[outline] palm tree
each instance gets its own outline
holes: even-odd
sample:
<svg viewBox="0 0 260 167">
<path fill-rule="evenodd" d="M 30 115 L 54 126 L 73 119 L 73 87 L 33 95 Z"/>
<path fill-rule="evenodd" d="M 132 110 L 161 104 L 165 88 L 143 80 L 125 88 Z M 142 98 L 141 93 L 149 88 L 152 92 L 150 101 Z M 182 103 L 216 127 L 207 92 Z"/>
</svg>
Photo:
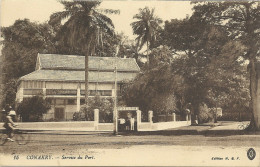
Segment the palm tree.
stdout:
<svg viewBox="0 0 260 167">
<path fill-rule="evenodd" d="M 151 10 L 147 7 L 143 8 L 145 9 L 139 9 L 139 13 L 134 16 L 133 18 L 138 20 L 132 23 L 131 24 L 133 30 L 133 34 L 138 35 L 137 39 L 136 37 L 138 47 L 139 46 L 140 51 L 146 42 L 147 48 L 147 61 L 149 62 L 148 54 L 148 50 L 153 47 L 154 47 L 155 42 L 158 35 L 158 30 L 161 28 L 160 25 L 162 23 L 162 19 L 161 19 L 154 15 L 154 10 L 156 9 L 152 8 Z"/>
<path fill-rule="evenodd" d="M 100 12 L 111 13 L 118 13 L 118 10 L 111 10 L 109 9 L 99 10 L 96 8 L 100 5 L 101 1 L 60 1 L 60 3 L 64 5 L 66 11 L 57 12 L 51 15 L 49 23 L 54 26 L 59 26 L 61 27 L 57 36 L 61 35 L 60 40 L 67 46 L 75 52 L 83 53 L 85 56 L 85 103 L 87 107 L 88 105 L 88 56 L 95 54 L 95 46 L 102 43 L 102 34 L 106 33 L 110 35 L 110 36 L 114 36 L 114 26 L 111 19 Z M 61 26 L 62 21 L 66 22 Z"/>
</svg>

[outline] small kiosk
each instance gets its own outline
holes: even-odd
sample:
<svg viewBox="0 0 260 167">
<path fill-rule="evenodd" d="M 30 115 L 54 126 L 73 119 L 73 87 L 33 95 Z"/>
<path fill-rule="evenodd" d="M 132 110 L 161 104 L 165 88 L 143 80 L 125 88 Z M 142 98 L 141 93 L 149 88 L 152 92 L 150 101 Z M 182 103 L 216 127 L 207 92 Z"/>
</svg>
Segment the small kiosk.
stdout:
<svg viewBox="0 0 260 167">
<path fill-rule="evenodd" d="M 121 132 L 134 131 L 138 131 L 138 125 L 141 121 L 141 112 L 138 107 L 119 107 L 117 108 L 118 114 L 118 131 Z"/>
</svg>

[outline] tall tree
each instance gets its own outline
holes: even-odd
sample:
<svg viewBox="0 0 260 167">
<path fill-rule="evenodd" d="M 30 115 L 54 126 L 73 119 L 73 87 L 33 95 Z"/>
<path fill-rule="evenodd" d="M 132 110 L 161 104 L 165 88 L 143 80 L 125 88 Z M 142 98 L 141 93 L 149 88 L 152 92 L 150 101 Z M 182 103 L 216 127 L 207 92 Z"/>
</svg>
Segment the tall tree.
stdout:
<svg viewBox="0 0 260 167">
<path fill-rule="evenodd" d="M 191 102 L 192 112 L 192 121 L 194 121 L 196 115 L 198 115 L 199 108 L 202 103 L 205 103 L 211 107 L 214 107 L 220 104 L 219 100 L 224 98 L 226 94 L 230 93 L 230 89 L 240 84 L 239 76 L 241 75 L 241 70 L 242 66 L 237 62 L 233 61 L 232 56 L 242 55 L 244 49 L 239 42 L 233 43 L 228 35 L 228 32 L 222 27 L 208 24 L 207 22 L 198 17 L 193 16 L 190 18 L 186 18 L 182 20 L 171 20 L 170 22 L 166 22 L 164 30 L 162 34 L 162 43 L 169 46 L 170 48 L 177 56 L 173 63 L 174 72 L 182 76 L 183 76 L 186 87 L 183 94 L 185 98 L 186 104 Z"/>
<path fill-rule="evenodd" d="M 16 84 L 18 78 L 31 72 L 35 70 L 36 57 L 38 53 L 55 53 L 56 49 L 55 50 L 54 38 L 55 34 L 53 28 L 47 24 L 39 24 L 31 22 L 27 19 L 22 20 L 16 20 L 14 24 L 8 27 L 3 27 L 1 30 L 1 34 L 3 38 L 2 60 L 2 71 L 1 73 L 2 81 L 4 84 L 2 94 L 3 92 L 3 103 L 13 105 L 15 104 Z"/>
<path fill-rule="evenodd" d="M 256 66 L 257 60 L 260 56 L 259 47 L 260 49 L 260 2 L 254 1 L 248 2 L 204 2 L 196 3 L 194 7 L 194 12 L 193 16 L 205 21 L 210 24 L 220 26 L 225 28 L 229 32 L 229 36 L 235 41 L 240 41 L 246 49 L 243 55 L 239 57 L 239 55 L 233 57 L 233 60 L 238 60 L 244 59 L 249 61 L 248 67 L 250 75 L 250 91 L 252 107 L 253 108 L 252 113 L 251 127 L 254 129 L 260 130 L 260 110 L 257 110 L 257 71 Z"/>
<path fill-rule="evenodd" d="M 144 68 L 142 73 L 138 74 L 136 78 L 132 81 L 126 84 L 123 90 L 123 99 L 127 105 L 132 106 L 139 106 L 142 111 L 146 114 L 148 110 L 153 110 L 156 117 L 160 114 L 168 114 L 178 109 L 176 105 L 177 101 L 176 97 L 177 93 L 181 93 L 178 89 L 181 85 L 182 77 L 174 74 L 171 65 L 171 53 L 166 46 L 161 48 L 157 48 L 152 50 L 151 55 L 151 60 L 150 65 L 146 68 Z"/>
<path fill-rule="evenodd" d="M 132 23 L 131 24 L 133 30 L 133 34 L 138 35 L 137 39 L 136 37 L 137 43 L 138 46 L 140 51 L 146 42 L 147 45 L 147 61 L 149 62 L 148 54 L 148 50 L 151 48 L 153 48 L 160 29 L 161 28 L 160 25 L 162 22 L 162 20 L 156 16 L 154 14 L 155 9 L 154 8 L 150 10 L 148 7 L 143 8 L 145 9 L 139 9 L 139 13 L 134 16 L 133 18 L 138 20 Z"/>
<path fill-rule="evenodd" d="M 61 26 L 60 33 L 62 37 L 61 39 L 64 44 L 65 45 L 81 53 L 84 53 L 85 57 L 85 102 L 87 106 L 88 100 L 88 56 L 95 54 L 95 46 L 102 42 L 102 34 L 106 33 L 110 35 L 110 36 L 114 36 L 114 26 L 111 19 L 105 15 L 100 12 L 101 11 L 96 8 L 100 5 L 101 1 L 61 1 L 65 8 L 65 11 L 58 12 L 51 15 L 49 23 L 52 25 L 60 25 L 63 20 L 67 19 L 65 23 Z M 103 12 L 110 13 L 117 13 L 120 11 L 104 9 Z"/>
</svg>

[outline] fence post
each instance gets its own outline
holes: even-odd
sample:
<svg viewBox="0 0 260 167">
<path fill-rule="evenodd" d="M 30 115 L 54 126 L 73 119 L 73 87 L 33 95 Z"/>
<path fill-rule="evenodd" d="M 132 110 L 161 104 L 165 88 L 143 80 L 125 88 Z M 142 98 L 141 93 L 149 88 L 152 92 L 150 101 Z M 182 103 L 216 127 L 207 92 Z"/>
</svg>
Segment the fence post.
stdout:
<svg viewBox="0 0 260 167">
<path fill-rule="evenodd" d="M 148 111 L 148 120 L 150 124 L 150 127 L 152 130 L 153 126 L 153 111 L 149 110 L 151 111 Z"/>
<path fill-rule="evenodd" d="M 149 110 L 151 111 L 148 111 L 148 121 L 151 123 L 153 123 L 153 119 L 152 121 L 153 115 L 153 111 Z"/>
<path fill-rule="evenodd" d="M 171 114 L 173 115 L 173 121 L 176 122 L 176 114 L 175 113 Z"/>
<path fill-rule="evenodd" d="M 141 120 L 141 110 L 138 110 L 136 111 L 137 115 L 137 132 L 140 126 Z"/>
<path fill-rule="evenodd" d="M 95 130 L 98 130 L 99 118 L 99 109 L 94 109 L 94 126 Z"/>
</svg>

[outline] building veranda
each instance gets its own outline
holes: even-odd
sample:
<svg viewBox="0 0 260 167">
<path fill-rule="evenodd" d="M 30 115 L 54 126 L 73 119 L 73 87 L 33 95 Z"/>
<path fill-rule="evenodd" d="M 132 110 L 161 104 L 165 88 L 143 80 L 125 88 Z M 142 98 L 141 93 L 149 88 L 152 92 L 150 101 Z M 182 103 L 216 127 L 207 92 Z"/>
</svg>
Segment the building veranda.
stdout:
<svg viewBox="0 0 260 167">
<path fill-rule="evenodd" d="M 17 104 L 21 103 L 24 99 L 39 95 L 43 95 L 44 98 L 48 98 L 51 102 L 51 109 L 43 116 L 43 120 L 54 120 L 58 121 L 73 120 L 73 113 L 80 111 L 80 106 L 84 104 L 85 90 L 85 57 L 77 55 L 42 54 L 38 54 L 37 58 L 35 71 L 19 78 L 16 100 Z M 134 58 L 97 57 L 89 57 L 89 96 L 93 97 L 98 94 L 102 97 L 115 97 L 115 62 L 117 66 L 117 72 L 118 92 L 119 94 L 123 83 L 133 79 L 141 71 Z"/>
</svg>

